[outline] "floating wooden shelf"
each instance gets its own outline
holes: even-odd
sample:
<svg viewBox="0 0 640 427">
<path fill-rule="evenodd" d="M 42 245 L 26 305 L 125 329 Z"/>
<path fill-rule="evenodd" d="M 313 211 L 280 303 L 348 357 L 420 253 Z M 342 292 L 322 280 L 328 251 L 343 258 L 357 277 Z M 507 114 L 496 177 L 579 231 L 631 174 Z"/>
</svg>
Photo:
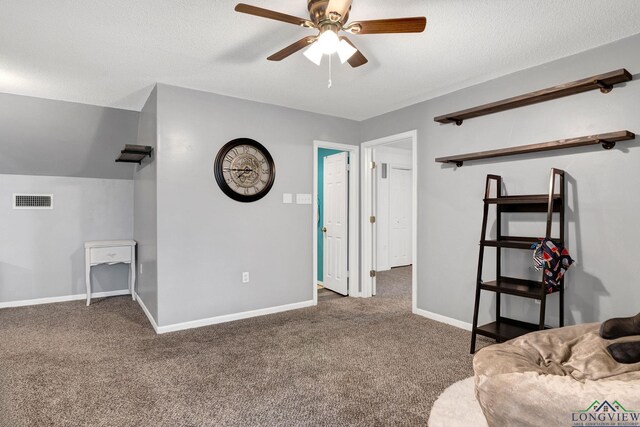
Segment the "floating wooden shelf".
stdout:
<svg viewBox="0 0 640 427">
<path fill-rule="evenodd" d="M 598 89 L 603 93 L 607 93 L 611 91 L 614 85 L 632 80 L 632 75 L 625 69 L 621 69 L 606 73 L 544 89 L 476 107 L 440 116 L 434 118 L 435 121 L 443 124 L 450 123 L 456 123 L 459 127 L 464 120 L 546 101 L 563 97 L 588 91 Z"/>
<path fill-rule="evenodd" d="M 616 142 L 635 139 L 635 134 L 629 131 L 620 131 L 608 133 L 581 137 L 520 146 L 465 154 L 436 158 L 434 161 L 444 163 L 452 163 L 458 166 L 462 166 L 465 161 L 477 160 L 521 154 L 546 151 L 568 148 L 590 145 L 601 144 L 606 149 L 610 149 L 614 147 Z"/>
<path fill-rule="evenodd" d="M 135 145 L 125 145 L 125 149 L 121 151 L 120 156 L 114 161 L 118 162 L 135 163 L 141 164 L 143 159 L 148 156 L 150 157 L 154 147 L 149 146 Z"/>
</svg>

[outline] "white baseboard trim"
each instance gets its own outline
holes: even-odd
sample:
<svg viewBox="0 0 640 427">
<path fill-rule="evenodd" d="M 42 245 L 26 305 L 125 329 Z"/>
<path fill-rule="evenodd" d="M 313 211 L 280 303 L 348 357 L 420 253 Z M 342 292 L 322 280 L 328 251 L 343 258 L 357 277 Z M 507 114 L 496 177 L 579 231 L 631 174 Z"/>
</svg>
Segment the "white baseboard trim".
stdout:
<svg viewBox="0 0 640 427">
<path fill-rule="evenodd" d="M 451 325 L 471 332 L 473 326 L 469 323 L 434 313 L 424 310 L 416 308 L 413 313 L 442 323 Z"/>
<path fill-rule="evenodd" d="M 157 335 L 159 333 L 158 330 L 158 326 L 155 320 L 147 308 L 143 301 L 137 293 L 136 294 L 136 300 L 140 306 L 147 317 Z"/>
<path fill-rule="evenodd" d="M 267 308 L 243 312 L 220 316 L 192 321 L 163 326 L 158 326 L 156 330 L 158 334 L 173 332 L 206 326 L 255 317 L 303 308 L 310 307 L 315 305 L 313 300 Z"/>
<path fill-rule="evenodd" d="M 52 297 L 36 299 L 5 302 L 0 302 L 0 309 L 5 308 L 28 306 L 72 301 L 81 300 L 86 300 L 86 294 L 74 294 L 76 295 L 71 295 L 56 297 Z M 116 296 L 129 295 L 130 293 L 128 289 L 113 291 L 92 293 L 92 299 Z"/>
</svg>

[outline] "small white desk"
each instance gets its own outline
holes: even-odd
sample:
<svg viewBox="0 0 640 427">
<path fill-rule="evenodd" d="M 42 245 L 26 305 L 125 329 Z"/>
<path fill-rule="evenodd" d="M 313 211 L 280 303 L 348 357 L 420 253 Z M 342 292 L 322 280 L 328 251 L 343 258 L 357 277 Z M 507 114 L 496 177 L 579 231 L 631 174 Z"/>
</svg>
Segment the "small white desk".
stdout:
<svg viewBox="0 0 640 427">
<path fill-rule="evenodd" d="M 91 241 L 85 242 L 85 274 L 87 294 L 87 306 L 90 306 L 91 294 L 90 271 L 92 266 L 103 264 L 107 264 L 111 265 L 119 263 L 130 264 L 129 289 L 134 301 L 135 299 L 136 261 L 135 250 L 136 242 L 133 240 L 113 240 L 111 241 Z"/>
</svg>

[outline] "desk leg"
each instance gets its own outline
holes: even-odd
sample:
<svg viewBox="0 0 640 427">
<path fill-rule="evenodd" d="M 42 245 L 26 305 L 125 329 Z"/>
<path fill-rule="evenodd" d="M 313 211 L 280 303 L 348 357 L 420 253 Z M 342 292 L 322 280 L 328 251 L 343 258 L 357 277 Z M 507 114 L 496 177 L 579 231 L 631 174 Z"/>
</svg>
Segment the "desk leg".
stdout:
<svg viewBox="0 0 640 427">
<path fill-rule="evenodd" d="M 136 264 L 135 251 L 132 256 L 132 261 L 130 265 L 130 288 L 133 302 L 134 301 L 136 300 L 135 292 L 136 274 Z M 136 250 L 132 247 L 132 252 Z"/>
<path fill-rule="evenodd" d="M 87 298 L 86 305 L 88 306 L 90 305 L 91 295 L 90 272 L 91 267 L 90 256 L 90 249 L 85 249 L 85 275 Z"/>
</svg>

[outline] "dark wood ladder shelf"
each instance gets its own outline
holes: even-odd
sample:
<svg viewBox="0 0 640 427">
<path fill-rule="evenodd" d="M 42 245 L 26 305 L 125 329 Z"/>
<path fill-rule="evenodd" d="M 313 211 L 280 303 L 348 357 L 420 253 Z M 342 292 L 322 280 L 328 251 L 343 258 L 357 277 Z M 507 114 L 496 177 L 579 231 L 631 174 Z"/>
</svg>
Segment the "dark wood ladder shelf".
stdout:
<svg viewBox="0 0 640 427">
<path fill-rule="evenodd" d="M 603 93 L 607 93 L 611 91 L 614 85 L 632 80 L 632 75 L 625 69 L 620 69 L 587 78 L 563 84 L 502 100 L 472 108 L 435 117 L 434 121 L 445 124 L 448 123 L 456 123 L 459 127 L 465 120 L 533 104 L 593 90 L 598 89 Z"/>
<path fill-rule="evenodd" d="M 503 342 L 530 332 L 547 328 L 545 323 L 547 288 L 543 281 L 544 270 L 540 281 L 505 276 L 501 275 L 502 267 L 502 249 L 521 249 L 533 251 L 532 246 L 540 241 L 539 237 L 510 236 L 502 234 L 502 214 L 509 212 L 546 212 L 546 229 L 543 237 L 551 239 L 560 245 L 564 245 L 565 223 L 565 172 L 558 169 L 551 169 L 548 194 L 506 196 L 502 195 L 502 177 L 488 174 L 485 185 L 484 206 L 477 274 L 471 343 L 471 354 L 475 353 L 477 335 L 483 335 L 494 339 L 498 342 Z M 540 301 L 539 324 L 533 324 L 514 319 L 503 317 L 501 311 L 501 298 L 503 294 Z M 485 325 L 478 326 L 481 291 L 493 292 L 496 296 L 495 321 Z M 496 249 L 495 280 L 483 280 L 484 252 L 487 247 Z M 496 210 L 496 236 L 493 240 L 486 237 L 490 205 Z M 559 294 L 559 326 L 564 326 L 564 280 L 560 279 L 560 286 L 552 291 Z M 553 214 L 558 214 L 559 229 L 556 237 L 552 237 Z M 495 196 L 490 196 L 494 187 Z M 556 193 L 556 183 L 558 188 Z"/>
<path fill-rule="evenodd" d="M 116 162 L 135 163 L 141 164 L 143 159 L 148 156 L 150 157 L 154 148 L 150 146 L 134 145 L 125 145 L 125 149 L 121 150 L 120 156 L 115 160 Z"/>
<path fill-rule="evenodd" d="M 456 164 L 459 168 L 466 161 L 479 160 L 499 157 L 561 149 L 592 145 L 601 144 L 606 149 L 612 149 L 618 141 L 635 140 L 635 134 L 627 130 L 614 132 L 580 137 L 527 145 L 470 153 L 445 157 L 436 158 L 435 162 Z"/>
</svg>

